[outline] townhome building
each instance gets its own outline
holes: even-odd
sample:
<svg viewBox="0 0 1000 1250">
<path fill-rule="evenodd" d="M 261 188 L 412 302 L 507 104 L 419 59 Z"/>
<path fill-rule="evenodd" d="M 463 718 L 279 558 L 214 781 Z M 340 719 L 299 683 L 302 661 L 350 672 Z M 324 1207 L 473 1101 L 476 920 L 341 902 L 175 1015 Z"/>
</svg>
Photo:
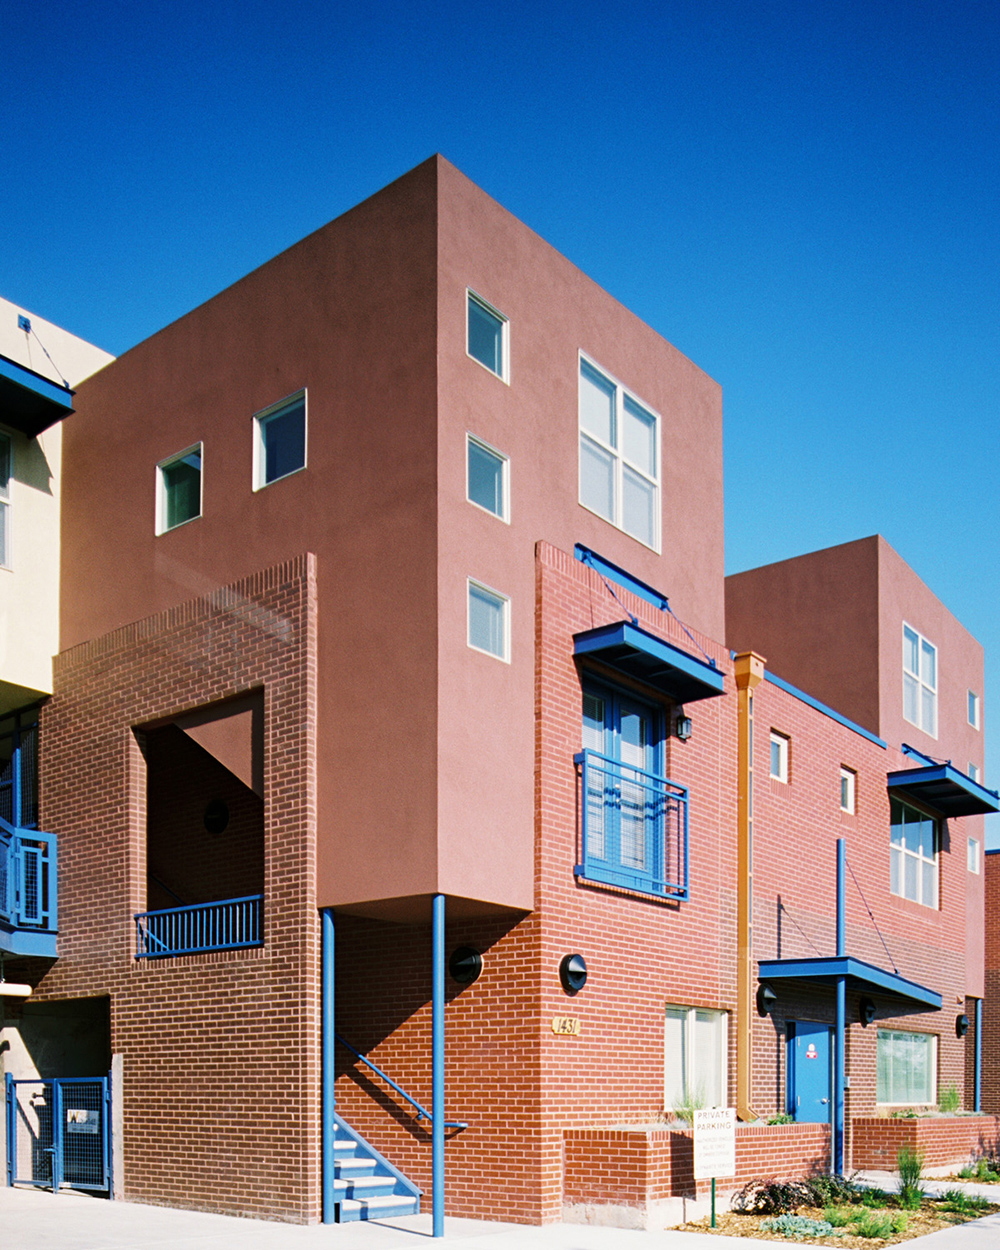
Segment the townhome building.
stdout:
<svg viewBox="0 0 1000 1250">
<path fill-rule="evenodd" d="M 960 1104 L 978 1110 L 983 980 L 982 813 L 999 807 L 981 777 L 982 650 L 880 537 L 724 578 L 721 391 L 713 380 L 440 157 L 433 158 L 81 382 L 62 426 L 58 602 L 48 606 L 50 683 L 26 687 L 8 707 L 39 741 L 37 769 L 8 752 L 19 808 L 0 828 L 49 848 L 46 920 L 0 931 L 7 976 L 31 994 L 5 998 L 8 1183 L 80 1184 L 81 1138 L 105 1140 L 101 1185 L 123 1198 L 308 1223 L 431 1211 L 517 1221 L 604 1219 L 644 1226 L 680 1218 L 696 1193 L 688 1120 L 698 1106 L 737 1109 L 739 1171 L 862 1165 L 895 1107 L 932 1107 L 954 1086 Z M 73 1080 L 105 1078 L 101 1108 L 84 1107 Z"/>
</svg>

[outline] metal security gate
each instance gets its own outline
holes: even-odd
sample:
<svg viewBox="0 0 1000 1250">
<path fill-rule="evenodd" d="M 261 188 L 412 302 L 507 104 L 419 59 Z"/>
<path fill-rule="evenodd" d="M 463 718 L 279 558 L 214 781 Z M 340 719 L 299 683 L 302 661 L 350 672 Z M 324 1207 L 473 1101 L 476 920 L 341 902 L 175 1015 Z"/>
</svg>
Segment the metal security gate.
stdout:
<svg viewBox="0 0 1000 1250">
<path fill-rule="evenodd" d="M 106 1192 L 111 1197 L 111 1126 L 110 1083 L 108 1078 L 16 1079 L 6 1074 L 7 1185 L 28 1184 L 58 1190 L 62 1187 Z"/>
</svg>

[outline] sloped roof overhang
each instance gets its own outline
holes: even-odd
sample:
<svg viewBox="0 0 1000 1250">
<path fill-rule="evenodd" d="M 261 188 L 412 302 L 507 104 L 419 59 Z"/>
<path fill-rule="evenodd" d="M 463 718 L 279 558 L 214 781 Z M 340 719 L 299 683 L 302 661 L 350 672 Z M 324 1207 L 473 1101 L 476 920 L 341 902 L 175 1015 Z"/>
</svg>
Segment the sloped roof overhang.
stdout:
<svg viewBox="0 0 1000 1250">
<path fill-rule="evenodd" d="M 627 621 L 623 621 L 574 635 L 574 656 L 593 659 L 626 676 L 644 683 L 681 704 L 722 695 L 724 691 L 724 674 L 712 663 L 704 662 Z"/>
<path fill-rule="evenodd" d="M 942 1009 L 942 998 L 940 994 L 917 983 L 850 956 L 757 961 L 761 981 L 798 982 L 811 985 L 834 985 L 842 976 L 850 989 L 890 999 L 908 1011 L 917 1012 Z"/>
<path fill-rule="evenodd" d="M 1000 797 L 996 792 L 986 789 L 950 764 L 935 764 L 891 772 L 887 776 L 887 784 L 890 796 L 914 799 L 945 818 L 994 813 L 1000 812 Z"/>
<path fill-rule="evenodd" d="M 73 411 L 73 392 L 67 387 L 61 386 L 0 354 L 0 423 L 33 438 Z"/>
</svg>

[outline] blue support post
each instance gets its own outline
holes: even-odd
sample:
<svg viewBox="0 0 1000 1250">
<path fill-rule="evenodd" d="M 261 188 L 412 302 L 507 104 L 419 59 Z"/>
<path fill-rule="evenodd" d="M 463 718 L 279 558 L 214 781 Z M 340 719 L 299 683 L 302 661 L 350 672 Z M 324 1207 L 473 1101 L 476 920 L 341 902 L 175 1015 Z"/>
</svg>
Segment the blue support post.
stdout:
<svg viewBox="0 0 1000 1250">
<path fill-rule="evenodd" d="M 334 1122 L 335 1104 L 335 1025 L 334 1002 L 335 936 L 333 910 L 325 907 L 321 912 L 322 934 L 321 997 L 321 1058 L 322 1072 L 321 1083 L 322 1220 L 325 1225 L 336 1221 L 334 1152 L 335 1126 Z"/>
<path fill-rule="evenodd" d="M 432 912 L 432 1173 L 433 1235 L 436 1239 L 444 1235 L 444 979 L 444 941 L 445 897 L 441 893 L 433 897 Z"/>
<path fill-rule="evenodd" d="M 844 976 L 838 976 L 836 982 L 835 1042 L 832 1135 L 833 1150 L 832 1155 L 833 1173 L 842 1174 L 844 1165 L 845 1069 L 846 982 Z M 846 920 L 845 916 L 846 862 L 846 846 L 844 838 L 838 838 L 837 843 L 836 897 L 836 953 L 839 959 L 846 955 Z"/>
<path fill-rule="evenodd" d="M 14 1107 L 14 1094 L 13 1075 L 8 1072 L 4 1075 L 5 1099 L 6 1133 L 6 1183 L 9 1188 L 14 1185 L 16 1138 L 15 1134 L 16 1126 Z"/>
<path fill-rule="evenodd" d="M 64 1128 L 62 1086 L 60 1081 L 54 1079 L 51 1083 L 52 1115 L 52 1162 L 51 1166 L 52 1192 L 57 1195 L 61 1189 L 63 1178 L 63 1140 Z"/>
<path fill-rule="evenodd" d="M 974 1109 L 976 1113 L 981 1113 L 982 1056 L 982 1019 L 983 999 L 976 999 L 974 1029 L 975 1027 L 975 1064 L 974 1087 Z"/>
</svg>

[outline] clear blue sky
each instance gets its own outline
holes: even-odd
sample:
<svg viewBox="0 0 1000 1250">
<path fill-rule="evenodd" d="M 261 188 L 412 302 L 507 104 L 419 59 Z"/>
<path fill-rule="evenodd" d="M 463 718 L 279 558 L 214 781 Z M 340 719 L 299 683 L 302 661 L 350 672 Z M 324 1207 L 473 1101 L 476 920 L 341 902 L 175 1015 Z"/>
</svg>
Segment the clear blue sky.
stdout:
<svg viewBox="0 0 1000 1250">
<path fill-rule="evenodd" d="M 995 0 L 895 0 L 812 3 L 699 0 L 621 5 L 368 3 L 120 3 L 7 4 L 0 20 L 1 294 L 118 354 L 438 150 L 715 377 L 725 393 L 728 570 L 734 571 L 880 531 L 988 649 L 987 718 L 1000 706 L 1000 464 L 998 460 L 1000 237 L 997 218 L 1000 138 L 1000 13 Z M 985 768 L 987 784 L 1000 784 L 1000 731 Z M 1000 847 L 1000 816 L 989 836 Z"/>
</svg>

